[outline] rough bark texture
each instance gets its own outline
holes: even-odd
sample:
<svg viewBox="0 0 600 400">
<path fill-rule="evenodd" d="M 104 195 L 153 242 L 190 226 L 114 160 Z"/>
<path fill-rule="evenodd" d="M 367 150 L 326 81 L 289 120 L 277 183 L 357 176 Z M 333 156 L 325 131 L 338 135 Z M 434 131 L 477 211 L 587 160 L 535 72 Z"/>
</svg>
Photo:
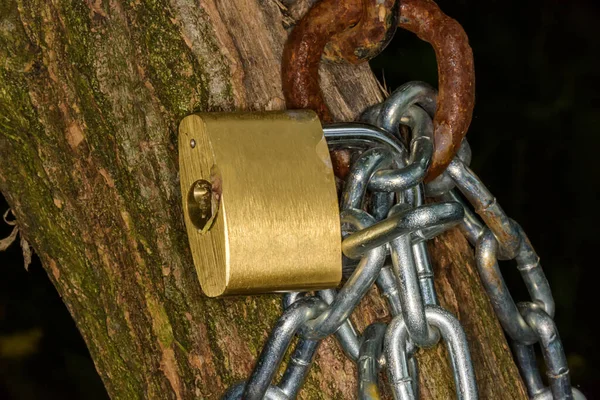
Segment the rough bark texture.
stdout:
<svg viewBox="0 0 600 400">
<path fill-rule="evenodd" d="M 290 10 L 276 0 L 64 0 L 0 0 L 0 188 L 80 329 L 110 395 L 116 399 L 156 398 L 161 399 L 218 398 L 229 384 L 247 376 L 267 334 L 280 312 L 278 295 L 210 300 L 202 295 L 192 263 L 183 224 L 178 183 L 176 144 L 178 121 L 192 111 L 282 109 L 280 58 L 288 28 L 309 3 L 301 1 Z M 468 333 L 482 399 L 524 399 L 524 392 L 500 328 L 478 279 L 469 247 L 460 233 L 453 231 L 432 243 L 437 285 L 443 305 L 459 316 Z M 337 119 L 350 120 L 364 108 L 382 97 L 368 66 L 323 66 L 321 76 L 327 100 Z M 326 340 L 301 397 L 306 398 L 355 398 L 355 366 L 342 356 L 336 342 Z M 452 398 L 453 382 L 443 345 L 419 354 L 423 398 Z M 388 318 L 387 309 L 374 290 L 355 317 L 360 330 L 371 320 Z"/>
</svg>

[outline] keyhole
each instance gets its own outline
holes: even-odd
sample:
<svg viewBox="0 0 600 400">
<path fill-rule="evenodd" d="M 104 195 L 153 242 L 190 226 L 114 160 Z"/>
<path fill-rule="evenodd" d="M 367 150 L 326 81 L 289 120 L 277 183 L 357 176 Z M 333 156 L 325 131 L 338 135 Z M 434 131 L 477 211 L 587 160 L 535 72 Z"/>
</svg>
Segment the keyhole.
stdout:
<svg viewBox="0 0 600 400">
<path fill-rule="evenodd" d="M 189 217 L 194 226 L 201 232 L 207 231 L 211 226 L 217 211 L 218 204 L 213 204 L 213 192 L 211 182 L 202 179 L 193 183 L 188 194 L 187 203 Z"/>
</svg>

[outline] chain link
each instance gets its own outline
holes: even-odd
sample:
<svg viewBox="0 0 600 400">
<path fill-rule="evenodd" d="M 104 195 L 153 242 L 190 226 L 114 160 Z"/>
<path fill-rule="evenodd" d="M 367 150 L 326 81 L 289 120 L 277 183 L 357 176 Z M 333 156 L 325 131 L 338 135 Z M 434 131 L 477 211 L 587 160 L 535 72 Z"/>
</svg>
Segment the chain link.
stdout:
<svg viewBox="0 0 600 400">
<path fill-rule="evenodd" d="M 324 127 L 324 133 L 331 149 L 352 149 L 356 156 L 342 192 L 340 203 L 343 238 L 344 274 L 349 277 L 340 290 L 323 290 L 313 295 L 306 293 L 288 293 L 283 298 L 284 312 L 271 332 L 248 381 L 233 385 L 223 399 L 295 399 L 308 374 L 320 342 L 334 334 L 345 354 L 358 365 L 358 398 L 363 399 L 379 399 L 378 374 L 383 367 L 387 370 L 390 385 L 396 399 L 418 399 L 418 367 L 414 353 L 420 348 L 430 348 L 443 339 L 448 348 L 458 399 L 478 399 L 475 377 L 465 333 L 457 318 L 439 306 L 433 283 L 433 271 L 425 242 L 457 224 L 475 249 L 476 262 L 481 279 L 501 324 L 512 341 L 513 352 L 531 399 L 586 399 L 578 390 L 571 388 L 565 354 L 554 321 L 554 301 L 538 257 L 521 227 L 506 215 L 492 194 L 469 168 L 471 149 L 464 139 L 459 152 L 443 174 L 427 184 L 423 184 L 433 153 L 433 117 L 436 107 L 437 92 L 423 82 L 410 82 L 397 89 L 387 100 L 366 110 L 361 117 L 363 123 L 337 124 Z M 388 326 L 382 323 L 370 324 L 360 336 L 348 318 L 374 283 L 387 302 L 392 319 Z M 498 260 L 515 260 L 532 301 L 515 304 L 498 267 Z M 282 378 L 276 386 L 271 383 L 295 335 L 298 339 Z M 550 386 L 545 388 L 538 370 L 533 346 L 540 343 Z M 399 125 L 407 125 L 412 135 L 408 151 L 399 135 Z M 441 202 L 424 205 L 424 194 L 437 197 Z"/>
</svg>

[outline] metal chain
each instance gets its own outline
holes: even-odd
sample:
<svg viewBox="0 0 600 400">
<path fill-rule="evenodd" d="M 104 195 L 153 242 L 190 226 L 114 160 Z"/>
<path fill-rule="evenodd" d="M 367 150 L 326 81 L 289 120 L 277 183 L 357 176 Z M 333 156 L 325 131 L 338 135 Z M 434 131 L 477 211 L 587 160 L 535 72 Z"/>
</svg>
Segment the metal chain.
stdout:
<svg viewBox="0 0 600 400">
<path fill-rule="evenodd" d="M 350 149 L 357 155 L 345 183 L 340 202 L 343 237 L 344 273 L 348 278 L 340 290 L 325 290 L 315 293 L 288 293 L 283 296 L 284 312 L 271 332 L 248 381 L 236 384 L 228 390 L 223 399 L 268 399 L 287 400 L 296 398 L 308 374 L 320 342 L 334 334 L 345 354 L 358 365 L 358 398 L 363 399 L 379 399 L 378 374 L 381 368 L 386 368 L 394 399 L 418 399 L 418 366 L 414 354 L 418 348 L 430 348 L 443 339 L 448 347 L 458 398 L 467 400 L 478 399 L 475 377 L 465 333 L 457 318 L 439 306 L 433 282 L 433 271 L 425 242 L 457 224 L 475 249 L 478 270 L 498 318 L 513 343 L 514 354 L 531 399 L 586 399 L 577 389 L 571 388 L 565 355 L 553 320 L 554 302 L 538 257 L 521 227 L 507 216 L 490 192 L 468 167 L 471 157 L 469 145 L 464 139 L 460 150 L 443 174 L 428 184 L 423 184 L 433 153 L 433 118 L 437 95 L 434 89 L 421 82 L 411 82 L 402 86 L 383 102 L 365 111 L 361 119 L 365 123 L 333 124 L 323 129 L 331 149 Z M 387 301 L 392 318 L 391 324 L 373 323 L 359 336 L 349 317 L 374 283 Z M 501 275 L 497 260 L 514 259 L 533 301 L 515 304 Z M 544 386 L 537 367 L 533 347 L 534 343 L 540 343 L 547 369 L 549 387 Z M 298 340 L 281 380 L 274 386 L 273 379 L 295 335 Z M 407 149 L 399 135 L 399 124 L 411 129 L 412 138 Z M 440 198 L 442 202 L 424 205 L 424 194 Z M 458 193 L 456 187 L 474 208 L 476 215 Z"/>
</svg>

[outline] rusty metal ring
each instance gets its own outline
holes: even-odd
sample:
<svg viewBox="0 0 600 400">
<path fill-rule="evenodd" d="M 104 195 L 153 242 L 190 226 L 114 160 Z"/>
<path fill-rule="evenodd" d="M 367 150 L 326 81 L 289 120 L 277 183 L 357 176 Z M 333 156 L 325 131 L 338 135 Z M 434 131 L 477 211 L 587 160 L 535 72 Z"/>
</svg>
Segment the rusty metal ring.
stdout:
<svg viewBox="0 0 600 400">
<path fill-rule="evenodd" d="M 361 55 L 377 55 L 371 49 L 383 48 L 390 35 L 381 35 L 382 30 L 375 30 L 373 16 L 378 14 L 373 11 L 373 0 L 322 0 L 314 5 L 298 23 L 285 44 L 282 65 L 283 91 L 288 108 L 309 108 L 315 110 L 324 123 L 333 122 L 332 114 L 325 103 L 319 86 L 318 69 L 321 57 L 327 43 L 334 41 L 329 53 L 339 55 L 352 62 L 362 60 Z M 456 153 L 471 121 L 475 98 L 473 55 L 465 32 L 458 22 L 444 14 L 433 0 L 403 0 L 400 5 L 399 26 L 410 31 L 431 44 L 435 51 L 438 65 L 439 85 L 438 107 L 434 120 L 434 138 L 435 150 L 431 166 L 425 181 L 430 181 L 443 172 Z M 357 32 L 363 28 L 377 33 L 373 43 L 368 43 L 368 35 L 361 35 Z M 349 46 L 341 44 L 338 39 L 349 40 Z M 388 6 L 396 7 L 394 2 L 385 1 Z M 391 19 L 383 17 L 383 26 Z"/>
<path fill-rule="evenodd" d="M 434 119 L 434 143 L 435 149 L 431 166 L 425 179 L 426 183 L 433 180 L 443 172 L 456 154 L 471 122 L 475 98 L 475 77 L 472 50 L 468 43 L 468 38 L 462 26 L 455 20 L 443 13 L 433 0 L 403 0 L 400 9 L 400 27 L 414 33 L 421 39 L 430 43 L 435 51 L 438 68 L 438 105 Z"/>
</svg>

